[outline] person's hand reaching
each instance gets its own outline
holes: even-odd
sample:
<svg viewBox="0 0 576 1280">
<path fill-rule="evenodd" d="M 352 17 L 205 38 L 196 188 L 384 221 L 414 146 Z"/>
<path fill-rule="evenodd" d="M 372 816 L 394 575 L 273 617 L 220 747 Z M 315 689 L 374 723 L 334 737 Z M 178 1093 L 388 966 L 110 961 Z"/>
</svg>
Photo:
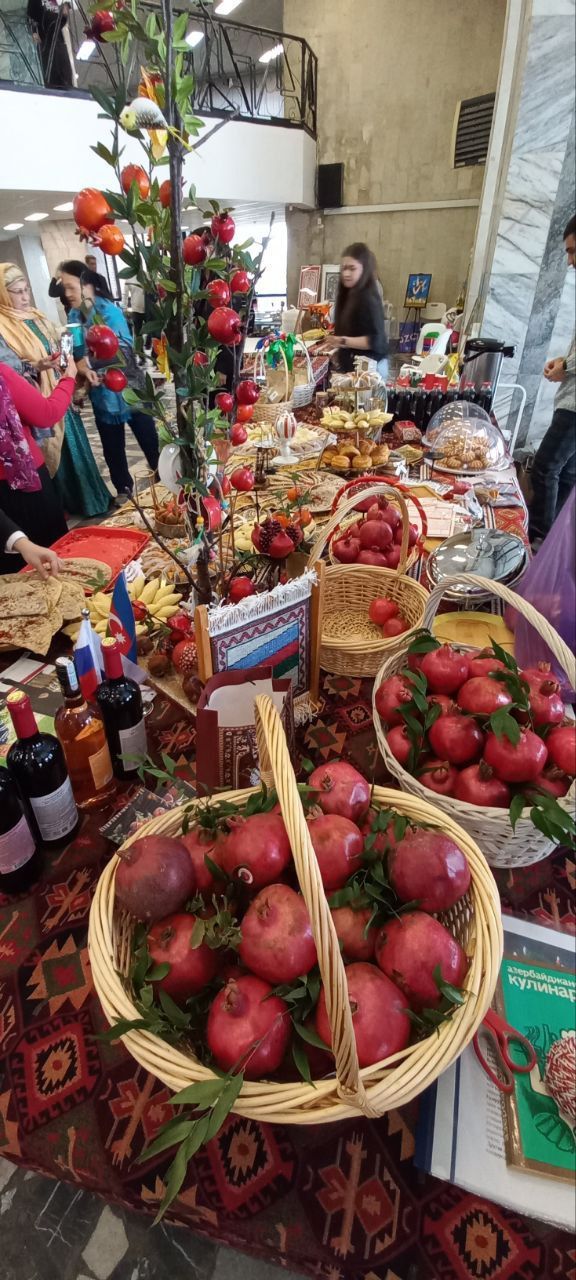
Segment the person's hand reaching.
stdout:
<svg viewBox="0 0 576 1280">
<path fill-rule="evenodd" d="M 13 550 L 20 554 L 29 566 L 36 570 L 41 578 L 57 577 L 61 564 L 57 553 L 50 549 L 36 544 L 26 537 L 22 537 L 13 544 Z"/>
<path fill-rule="evenodd" d="M 65 378 L 69 378 L 76 379 L 78 372 L 77 366 L 72 355 L 67 358 L 67 362 L 62 376 Z"/>
<path fill-rule="evenodd" d="M 566 371 L 564 367 L 564 359 L 561 357 L 547 361 L 544 367 L 544 377 L 550 382 L 561 382 L 565 380 L 566 376 Z"/>
</svg>

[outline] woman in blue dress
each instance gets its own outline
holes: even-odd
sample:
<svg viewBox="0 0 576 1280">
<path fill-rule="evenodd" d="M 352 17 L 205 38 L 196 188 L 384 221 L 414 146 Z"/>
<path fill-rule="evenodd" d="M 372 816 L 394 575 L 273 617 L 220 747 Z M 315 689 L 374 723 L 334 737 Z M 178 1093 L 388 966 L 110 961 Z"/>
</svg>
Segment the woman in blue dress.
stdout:
<svg viewBox="0 0 576 1280">
<path fill-rule="evenodd" d="M 71 305 L 68 320 L 70 326 L 83 326 L 72 331 L 82 336 L 74 339 L 74 357 L 80 373 L 89 381 L 89 392 L 97 428 L 112 481 L 119 494 L 131 494 L 134 482 L 128 467 L 125 442 L 125 424 L 129 425 L 152 471 L 157 469 L 159 453 L 158 439 L 154 419 L 148 414 L 127 404 L 122 394 L 109 390 L 101 380 L 101 374 L 111 362 L 97 361 L 86 355 L 85 338 L 86 330 L 97 324 L 107 325 L 116 334 L 119 340 L 123 368 L 130 386 L 136 389 L 144 389 L 144 377 L 135 359 L 132 335 L 122 309 L 112 301 L 107 283 L 101 274 L 88 270 L 80 261 L 72 260 L 61 264 L 60 275 L 67 298 Z"/>
<path fill-rule="evenodd" d="M 20 268 L 14 264 L 4 262 L 0 267 L 0 360 L 28 379 L 45 396 L 49 396 L 57 385 L 57 361 L 59 346 L 57 331 L 43 314 L 32 306 L 29 285 Z M 71 406 L 62 421 L 49 431 L 32 427 L 34 436 L 43 451 L 46 464 L 63 507 L 68 513 L 90 518 L 107 513 L 112 497 L 103 480 L 92 452 L 80 415 Z"/>
</svg>

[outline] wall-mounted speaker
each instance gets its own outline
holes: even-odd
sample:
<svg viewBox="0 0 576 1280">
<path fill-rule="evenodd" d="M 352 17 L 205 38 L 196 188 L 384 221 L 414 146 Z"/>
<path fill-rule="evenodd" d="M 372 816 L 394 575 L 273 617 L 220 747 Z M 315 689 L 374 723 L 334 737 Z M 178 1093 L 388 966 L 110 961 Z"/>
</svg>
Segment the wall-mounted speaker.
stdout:
<svg viewBox="0 0 576 1280">
<path fill-rule="evenodd" d="M 322 208 L 330 208 L 343 207 L 343 191 L 344 169 L 343 163 L 333 163 L 331 164 L 320 164 L 317 168 L 317 207 Z"/>
</svg>

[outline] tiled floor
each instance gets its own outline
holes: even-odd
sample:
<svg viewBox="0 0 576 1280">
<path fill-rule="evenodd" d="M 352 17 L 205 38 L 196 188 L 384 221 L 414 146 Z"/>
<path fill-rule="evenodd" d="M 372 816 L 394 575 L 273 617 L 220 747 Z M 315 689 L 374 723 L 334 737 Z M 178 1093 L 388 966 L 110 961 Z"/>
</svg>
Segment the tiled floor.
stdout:
<svg viewBox="0 0 576 1280">
<path fill-rule="evenodd" d="M 298 1280 L 292 1272 L 249 1258 L 197 1236 L 185 1229 L 160 1225 L 153 1228 L 149 1218 L 103 1204 L 101 1199 L 70 1184 L 57 1182 L 19 1168 L 0 1158 L 0 1280 L 236 1280 L 240 1274 L 248 1280 L 280 1280 L 280 1273 L 289 1280 Z"/>
</svg>

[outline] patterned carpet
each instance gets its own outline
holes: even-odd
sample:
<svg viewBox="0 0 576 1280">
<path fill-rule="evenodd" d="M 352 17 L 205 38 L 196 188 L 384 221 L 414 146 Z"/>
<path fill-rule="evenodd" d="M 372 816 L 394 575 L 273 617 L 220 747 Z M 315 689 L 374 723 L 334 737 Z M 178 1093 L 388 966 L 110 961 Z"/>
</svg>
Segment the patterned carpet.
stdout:
<svg viewBox="0 0 576 1280">
<path fill-rule="evenodd" d="M 167 1162 L 162 1156 L 138 1166 L 136 1159 L 170 1113 L 166 1087 L 137 1066 L 120 1044 L 108 1045 L 93 1038 L 106 1024 L 91 983 L 86 943 L 88 915 L 93 887 L 112 850 L 92 815 L 69 848 L 48 858 L 43 880 L 34 893 L 18 901 L 0 901 L 0 1155 L 24 1167 L 74 1184 L 49 1192 L 63 1204 L 55 1225 L 48 1209 L 24 1209 L 39 1180 L 20 1174 L 0 1197 L 0 1248 L 9 1268 L 5 1280 L 157 1280 L 237 1274 L 243 1264 L 224 1258 L 198 1236 L 239 1249 L 258 1259 L 327 1280 L 547 1280 L 574 1275 L 576 1256 L 569 1235 L 523 1218 L 418 1172 L 412 1162 L 417 1103 L 372 1122 L 361 1120 L 310 1128 L 265 1126 L 233 1116 L 193 1161 L 172 1218 L 196 1234 L 161 1228 L 144 1235 L 145 1221 L 133 1211 L 152 1212 L 158 1203 Z M 367 775 L 380 772 L 371 721 L 368 682 L 327 677 L 319 720 L 304 733 L 302 747 L 317 761 L 345 757 L 360 764 Z M 554 858 L 522 872 L 499 876 L 504 900 L 517 911 L 573 929 L 574 865 L 560 851 Z M 156 742 L 170 738 L 173 755 L 190 731 L 175 708 L 157 706 L 154 712 Z M 73 1246 L 62 1263 L 55 1261 L 63 1239 Z M 116 1240 L 111 1266 L 103 1261 L 109 1241 Z M 103 1210 L 92 1191 L 119 1208 Z"/>
</svg>

